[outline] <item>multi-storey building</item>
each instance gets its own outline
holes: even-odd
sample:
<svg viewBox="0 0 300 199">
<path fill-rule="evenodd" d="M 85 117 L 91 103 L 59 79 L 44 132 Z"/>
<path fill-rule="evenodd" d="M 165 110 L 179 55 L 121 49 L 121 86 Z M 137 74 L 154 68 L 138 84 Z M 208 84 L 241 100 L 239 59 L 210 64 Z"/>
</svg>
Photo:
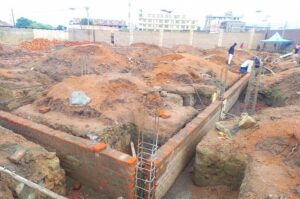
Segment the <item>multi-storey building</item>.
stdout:
<svg viewBox="0 0 300 199">
<path fill-rule="evenodd" d="M 110 30 L 123 30 L 127 28 L 126 21 L 118 20 L 97 19 L 90 19 L 90 24 L 89 26 L 85 24 L 86 25 L 81 25 L 81 22 L 82 18 L 73 18 L 69 23 L 69 27 L 71 28 L 90 29 Z"/>
<path fill-rule="evenodd" d="M 224 15 L 220 16 L 216 16 L 210 15 L 206 16 L 206 20 L 205 22 L 204 29 L 203 30 L 207 32 L 218 32 L 220 29 L 222 22 L 226 21 L 230 21 L 230 23 L 234 23 L 234 21 L 240 21 L 242 17 L 240 16 L 233 16 L 232 12 L 226 12 Z"/>
<path fill-rule="evenodd" d="M 184 15 L 176 14 L 172 14 L 172 12 L 163 12 L 154 14 L 148 13 L 143 13 L 143 11 L 139 12 L 139 16 L 138 29 L 142 31 L 157 31 L 161 30 L 168 31 L 185 31 L 196 30 L 197 28 L 197 20 L 190 19 L 188 18 Z"/>
<path fill-rule="evenodd" d="M 224 30 L 226 32 L 245 32 L 246 30 L 246 26 L 245 28 L 246 23 L 241 21 L 224 21 L 222 22 L 221 23 L 220 28 Z"/>
</svg>

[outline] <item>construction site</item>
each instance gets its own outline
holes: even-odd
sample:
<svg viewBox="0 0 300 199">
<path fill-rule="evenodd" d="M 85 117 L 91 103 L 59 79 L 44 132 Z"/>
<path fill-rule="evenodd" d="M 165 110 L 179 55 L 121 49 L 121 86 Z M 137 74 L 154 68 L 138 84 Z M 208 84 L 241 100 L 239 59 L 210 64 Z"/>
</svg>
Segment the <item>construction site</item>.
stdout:
<svg viewBox="0 0 300 199">
<path fill-rule="evenodd" d="M 0 199 L 14 199 L 66 198 L 73 199 L 203 199 L 295 199 L 300 198 L 300 78 L 299 55 L 274 53 L 237 48 L 231 66 L 227 64 L 228 48 L 218 47 L 208 49 L 187 45 L 175 45 L 169 48 L 145 43 L 134 43 L 128 46 L 114 45 L 103 42 L 51 40 L 38 38 L 13 44 L 0 43 Z M 245 74 L 240 74 L 241 63 L 255 56 L 260 59 L 261 65 Z"/>
</svg>

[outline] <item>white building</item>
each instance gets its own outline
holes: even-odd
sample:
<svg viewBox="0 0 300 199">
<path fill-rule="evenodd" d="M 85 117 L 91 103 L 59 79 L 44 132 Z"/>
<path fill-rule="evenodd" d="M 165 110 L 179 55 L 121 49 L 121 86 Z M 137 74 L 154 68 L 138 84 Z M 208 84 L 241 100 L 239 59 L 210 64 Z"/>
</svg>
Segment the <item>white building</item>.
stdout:
<svg viewBox="0 0 300 199">
<path fill-rule="evenodd" d="M 234 16 L 232 12 L 226 12 L 225 14 L 220 16 L 210 15 L 206 16 L 205 26 L 204 27 L 204 31 L 211 32 L 219 32 L 219 31 L 221 27 L 222 22 L 227 21 L 231 21 L 233 23 L 235 21 L 240 21 L 242 17 L 240 16 Z"/>
<path fill-rule="evenodd" d="M 161 30 L 168 31 L 185 31 L 196 30 L 197 28 L 197 20 L 190 19 L 185 16 L 186 15 L 173 14 L 169 11 L 170 12 L 162 12 L 153 14 L 149 13 L 143 13 L 143 11 L 140 11 L 139 17 L 138 28 L 139 30 L 144 31 L 157 31 Z"/>
</svg>

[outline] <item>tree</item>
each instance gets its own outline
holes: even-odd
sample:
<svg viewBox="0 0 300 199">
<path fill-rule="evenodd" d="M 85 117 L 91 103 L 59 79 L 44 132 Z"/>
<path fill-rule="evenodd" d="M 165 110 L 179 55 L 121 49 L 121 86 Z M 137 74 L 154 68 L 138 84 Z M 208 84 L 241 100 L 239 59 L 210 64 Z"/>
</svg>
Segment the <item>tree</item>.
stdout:
<svg viewBox="0 0 300 199">
<path fill-rule="evenodd" d="M 22 17 L 18 19 L 17 20 L 16 27 L 19 28 L 27 28 L 31 25 L 33 21 L 29 19 Z"/>
<path fill-rule="evenodd" d="M 66 30 L 68 28 L 62 25 L 59 25 L 55 28 L 58 30 Z"/>
<path fill-rule="evenodd" d="M 23 17 L 22 17 L 18 19 L 17 20 L 16 27 L 19 28 L 24 28 L 41 29 L 52 29 L 54 28 L 50 25 L 41 23 L 34 21 L 31 20 Z"/>
<path fill-rule="evenodd" d="M 82 18 L 80 21 L 80 25 L 88 25 L 88 19 L 86 18 Z M 89 24 L 92 25 L 92 21 L 90 19 L 89 23 L 90 22 Z"/>
</svg>

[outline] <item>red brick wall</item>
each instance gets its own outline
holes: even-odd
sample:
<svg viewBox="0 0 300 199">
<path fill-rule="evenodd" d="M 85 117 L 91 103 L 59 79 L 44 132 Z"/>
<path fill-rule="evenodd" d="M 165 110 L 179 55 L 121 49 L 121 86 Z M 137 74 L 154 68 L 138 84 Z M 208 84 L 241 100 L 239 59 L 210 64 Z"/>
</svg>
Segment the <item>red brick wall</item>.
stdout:
<svg viewBox="0 0 300 199">
<path fill-rule="evenodd" d="M 122 196 L 125 198 L 134 198 L 135 169 L 136 159 L 124 153 L 111 149 L 107 148 L 106 144 L 102 143 L 96 144 L 88 140 L 73 136 L 69 134 L 60 131 L 54 130 L 50 128 L 19 117 L 6 112 L 0 111 L 0 125 L 12 130 L 35 142 L 44 146 L 49 150 L 55 151 L 60 158 L 62 165 L 70 176 L 85 184 L 89 185 L 95 189 L 105 194 L 110 198 L 115 198 Z"/>
<path fill-rule="evenodd" d="M 165 195 L 181 172 L 194 155 L 195 153 L 196 146 L 200 141 L 203 136 L 212 128 L 219 119 L 222 107 L 222 101 L 216 101 L 210 105 L 201 113 L 194 119 L 189 123 L 160 148 L 157 153 L 157 160 L 156 165 L 158 169 L 157 174 L 157 179 L 156 198 L 159 199 Z M 242 91 L 246 86 L 250 75 L 246 75 L 227 91 L 224 96 L 227 101 L 225 109 L 226 111 L 230 109 L 234 104 Z"/>
</svg>

